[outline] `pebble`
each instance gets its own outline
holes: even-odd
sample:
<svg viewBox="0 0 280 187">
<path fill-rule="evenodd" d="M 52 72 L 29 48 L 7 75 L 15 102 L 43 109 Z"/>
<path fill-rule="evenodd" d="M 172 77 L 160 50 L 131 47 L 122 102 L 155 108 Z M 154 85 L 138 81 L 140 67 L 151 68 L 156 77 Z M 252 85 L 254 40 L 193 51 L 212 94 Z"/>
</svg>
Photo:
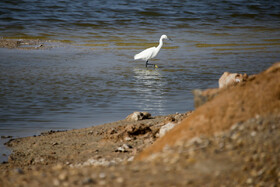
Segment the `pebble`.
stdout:
<svg viewBox="0 0 280 187">
<path fill-rule="evenodd" d="M 20 174 L 24 174 L 23 170 L 20 168 L 16 168 L 15 171 L 16 173 Z"/>
<path fill-rule="evenodd" d="M 55 186 L 59 186 L 60 185 L 60 181 L 58 179 L 54 179 L 53 182 L 54 187 Z"/>
<path fill-rule="evenodd" d="M 98 184 L 102 186 L 106 185 L 106 181 L 105 180 L 101 180 L 101 182 L 100 180 Z"/>
<path fill-rule="evenodd" d="M 128 149 L 132 149 L 133 147 L 131 145 L 127 144 L 123 144 L 123 145 L 119 147 L 114 151 L 117 152 L 128 152 Z"/>
<path fill-rule="evenodd" d="M 64 167 L 63 166 L 62 164 L 58 164 L 52 167 L 54 168 L 52 169 L 56 170 L 60 170 Z"/>
<path fill-rule="evenodd" d="M 253 137 L 256 136 L 256 131 L 252 131 L 250 135 Z"/>
<path fill-rule="evenodd" d="M 123 147 L 119 147 L 114 151 L 117 152 L 126 152 L 128 151 L 123 148 Z"/>
<path fill-rule="evenodd" d="M 234 133 L 231 137 L 232 140 L 235 140 L 240 137 L 240 133 Z"/>
<path fill-rule="evenodd" d="M 132 156 L 127 159 L 128 162 L 132 162 L 134 160 L 134 156 Z"/>
<path fill-rule="evenodd" d="M 125 137 L 124 140 L 127 141 L 131 141 L 133 139 L 129 137 Z"/>
<path fill-rule="evenodd" d="M 130 145 L 128 144 L 124 144 L 121 146 L 125 149 L 129 149 L 134 148 Z"/>
<path fill-rule="evenodd" d="M 123 183 L 124 181 L 125 180 L 121 177 L 118 177 L 116 180 L 117 183 Z"/>
<path fill-rule="evenodd" d="M 233 131 L 237 129 L 240 124 L 241 123 L 235 123 L 235 124 L 231 126 L 230 130 Z"/>
<path fill-rule="evenodd" d="M 106 178 L 106 174 L 104 173 L 100 173 L 99 176 L 100 179 L 102 179 Z"/>
<path fill-rule="evenodd" d="M 89 178 L 85 178 L 82 182 L 83 185 L 92 184 L 96 183 L 95 182 L 92 178 L 88 177 Z"/>
<path fill-rule="evenodd" d="M 170 122 L 166 124 L 160 128 L 159 133 L 159 137 L 162 137 L 163 136 L 169 131 L 173 128 L 174 128 L 176 124 L 171 122 Z"/>
<path fill-rule="evenodd" d="M 252 184 L 253 183 L 253 179 L 252 178 L 248 178 L 246 181 L 247 184 Z"/>
<path fill-rule="evenodd" d="M 62 181 L 63 181 L 67 179 L 67 173 L 65 172 L 63 172 L 59 174 L 58 179 Z"/>
<path fill-rule="evenodd" d="M 145 119 L 147 119 L 151 118 L 151 114 L 147 112 L 135 112 L 126 117 L 126 120 L 131 121 L 137 121 Z"/>
</svg>

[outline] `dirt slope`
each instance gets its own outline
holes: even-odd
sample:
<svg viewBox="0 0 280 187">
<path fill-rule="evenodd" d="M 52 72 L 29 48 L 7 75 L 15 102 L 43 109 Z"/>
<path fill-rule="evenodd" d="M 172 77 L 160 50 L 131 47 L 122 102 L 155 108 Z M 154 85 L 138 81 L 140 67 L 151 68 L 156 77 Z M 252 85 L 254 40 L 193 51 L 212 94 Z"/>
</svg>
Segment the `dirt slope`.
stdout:
<svg viewBox="0 0 280 187">
<path fill-rule="evenodd" d="M 151 146 L 143 151 L 137 158 L 141 160 L 148 156 L 161 150 L 167 145 L 171 146 L 182 141 L 188 140 L 196 136 L 205 135 L 212 135 L 215 133 L 227 130 L 234 124 L 254 117 L 257 115 L 265 116 L 269 114 L 280 114 L 280 63 L 276 63 L 267 70 L 256 76 L 250 77 L 248 81 L 227 89 L 223 90 L 212 100 L 197 109 L 188 118 L 184 120 L 165 136 L 158 140 Z"/>
</svg>

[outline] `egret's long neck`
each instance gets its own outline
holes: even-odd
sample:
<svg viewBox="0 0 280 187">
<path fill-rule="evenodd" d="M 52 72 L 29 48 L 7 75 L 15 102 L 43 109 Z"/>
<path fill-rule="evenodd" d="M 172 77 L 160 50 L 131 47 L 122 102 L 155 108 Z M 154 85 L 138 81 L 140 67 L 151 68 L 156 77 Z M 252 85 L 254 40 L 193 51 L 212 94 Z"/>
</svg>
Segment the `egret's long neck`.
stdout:
<svg viewBox="0 0 280 187">
<path fill-rule="evenodd" d="M 160 50 L 163 44 L 163 40 L 164 39 L 160 38 L 159 43 L 158 47 L 157 45 L 157 50 Z"/>
<path fill-rule="evenodd" d="M 159 44 L 156 48 L 155 54 L 158 54 L 159 51 L 163 45 L 163 39 L 161 38 L 160 37 Z"/>
</svg>

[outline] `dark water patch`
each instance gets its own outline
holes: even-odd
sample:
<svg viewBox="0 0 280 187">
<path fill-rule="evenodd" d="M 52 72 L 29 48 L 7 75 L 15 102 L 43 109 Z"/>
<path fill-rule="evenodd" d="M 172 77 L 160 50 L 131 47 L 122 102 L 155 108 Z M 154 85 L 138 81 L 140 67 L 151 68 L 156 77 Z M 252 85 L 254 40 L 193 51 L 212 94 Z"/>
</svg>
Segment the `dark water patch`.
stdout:
<svg viewBox="0 0 280 187">
<path fill-rule="evenodd" d="M 280 17 L 280 13 L 274 13 L 269 15 L 271 15 L 271 16 L 279 18 Z"/>
<path fill-rule="evenodd" d="M 165 14 L 159 12 L 151 11 L 139 11 L 138 13 L 141 15 L 150 17 L 153 16 L 157 16 L 155 17 L 161 16 L 165 16 Z"/>
<path fill-rule="evenodd" d="M 176 18 L 177 21 L 189 22 L 192 21 L 200 20 L 202 18 L 196 17 L 183 17 L 179 18 Z"/>
<path fill-rule="evenodd" d="M 76 23 L 74 23 L 72 24 L 77 26 L 84 27 L 90 27 L 95 28 L 96 27 L 100 27 L 100 24 L 84 23 L 80 22 Z"/>
<path fill-rule="evenodd" d="M 251 14 L 247 13 L 241 13 L 243 14 L 238 13 L 234 13 L 229 16 L 236 18 L 234 17 L 242 18 L 240 19 L 245 18 L 254 18 L 260 15 L 252 13 Z"/>
</svg>

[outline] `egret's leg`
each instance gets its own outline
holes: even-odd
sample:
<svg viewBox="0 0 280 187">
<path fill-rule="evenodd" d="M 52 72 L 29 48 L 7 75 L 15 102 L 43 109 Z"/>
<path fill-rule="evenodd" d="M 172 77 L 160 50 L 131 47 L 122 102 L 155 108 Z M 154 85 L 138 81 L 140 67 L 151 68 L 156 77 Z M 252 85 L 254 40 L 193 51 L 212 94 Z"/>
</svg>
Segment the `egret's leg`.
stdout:
<svg viewBox="0 0 280 187">
<path fill-rule="evenodd" d="M 150 65 L 154 66 L 154 68 L 157 68 L 157 65 L 156 64 L 148 63 L 148 61 L 146 61 L 146 68 L 149 64 Z"/>
</svg>

